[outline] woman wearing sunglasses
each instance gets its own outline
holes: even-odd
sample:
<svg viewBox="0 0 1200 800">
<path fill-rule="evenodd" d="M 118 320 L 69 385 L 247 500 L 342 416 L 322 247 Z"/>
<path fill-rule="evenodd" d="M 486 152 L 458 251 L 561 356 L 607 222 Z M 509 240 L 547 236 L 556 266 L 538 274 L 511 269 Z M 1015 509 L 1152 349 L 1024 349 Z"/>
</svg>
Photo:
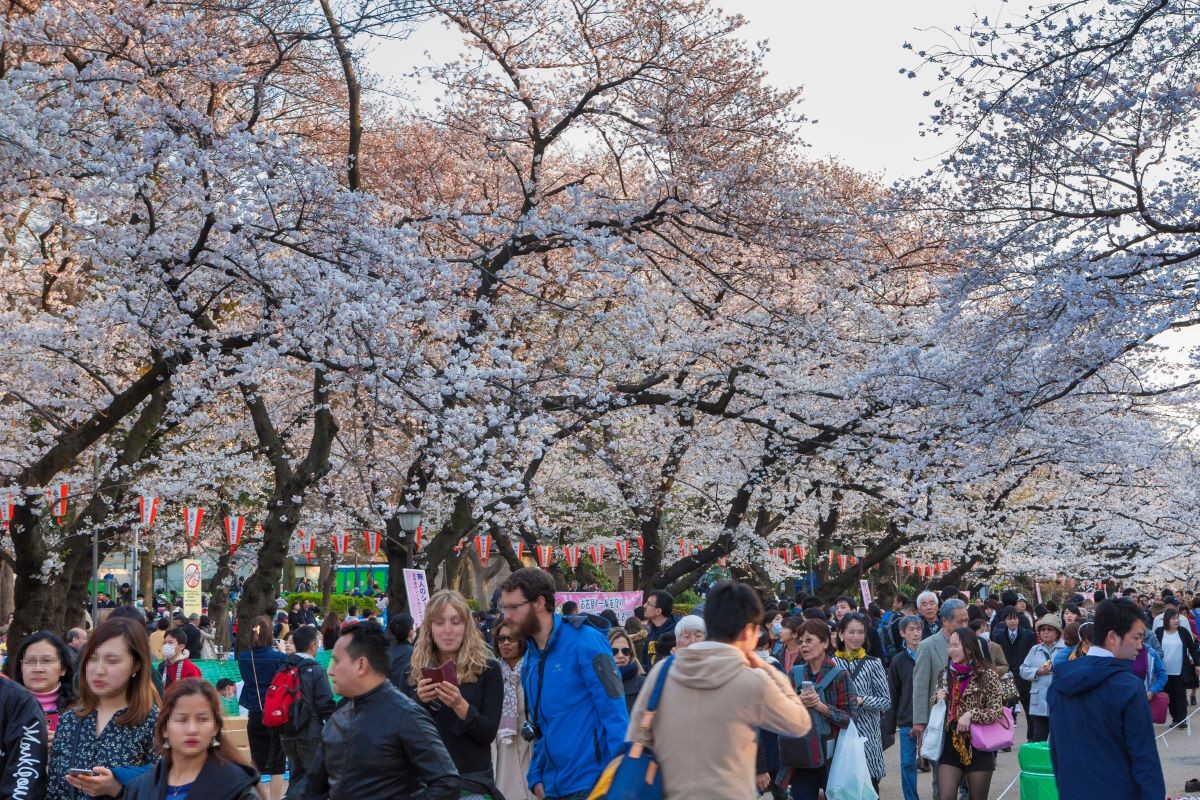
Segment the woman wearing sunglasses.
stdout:
<svg viewBox="0 0 1200 800">
<path fill-rule="evenodd" d="M 525 641 L 518 636 L 516 624 L 502 618 L 494 627 L 492 632 L 504 685 L 504 697 L 499 728 L 493 746 L 493 760 L 496 785 L 506 800 L 537 800 L 528 788 L 526 778 L 532 755 L 532 743 L 521 737 L 521 728 L 526 719 L 526 706 L 520 678 L 521 664 L 525 651 Z"/>
<path fill-rule="evenodd" d="M 612 654 L 622 678 L 626 698 L 627 710 L 632 710 L 644 680 L 644 672 L 636 656 L 631 640 L 624 630 L 619 628 L 609 630 L 608 636 L 612 650 Z"/>
</svg>

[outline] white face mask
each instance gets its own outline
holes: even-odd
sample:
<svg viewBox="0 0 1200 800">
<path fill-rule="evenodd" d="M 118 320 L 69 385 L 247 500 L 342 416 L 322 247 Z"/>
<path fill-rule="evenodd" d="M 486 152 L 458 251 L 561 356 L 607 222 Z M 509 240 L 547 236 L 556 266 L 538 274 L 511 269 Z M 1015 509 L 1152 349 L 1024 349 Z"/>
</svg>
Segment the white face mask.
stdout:
<svg viewBox="0 0 1200 800">
<path fill-rule="evenodd" d="M 165 658 L 169 660 L 174 657 L 177 651 L 177 648 L 175 644 L 170 644 L 164 643 L 162 647 L 162 651 Z"/>
</svg>

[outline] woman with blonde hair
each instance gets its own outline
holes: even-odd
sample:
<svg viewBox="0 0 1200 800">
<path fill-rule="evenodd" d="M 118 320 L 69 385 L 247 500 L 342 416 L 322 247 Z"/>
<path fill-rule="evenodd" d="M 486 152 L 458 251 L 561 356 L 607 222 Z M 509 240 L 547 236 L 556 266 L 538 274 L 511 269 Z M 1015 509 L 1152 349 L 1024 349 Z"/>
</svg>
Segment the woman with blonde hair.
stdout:
<svg viewBox="0 0 1200 800">
<path fill-rule="evenodd" d="M 211 684 L 199 678 L 185 678 L 174 682 L 167 689 L 155 729 L 154 741 L 162 757 L 156 766 L 129 784 L 121 800 L 258 800 L 259 772 L 246 762 L 230 739 L 223 736 L 222 708 L 219 696 Z"/>
<path fill-rule="evenodd" d="M 434 595 L 427 605 L 423 622 L 415 642 L 409 675 L 409 684 L 416 699 L 426 706 L 433 718 L 447 750 L 464 781 L 465 791 L 483 795 L 501 796 L 495 786 L 491 750 L 500 723 L 504 701 L 504 682 L 500 665 L 493 659 L 465 598 L 457 591 L 443 590 Z"/>
<path fill-rule="evenodd" d="M 644 681 L 644 671 L 637 658 L 634 645 L 629 635 L 621 628 L 614 628 L 609 630 L 608 635 L 613 657 L 622 679 L 628 712 L 632 710 Z"/>
<path fill-rule="evenodd" d="M 79 701 L 70 711 L 61 715 L 49 759 L 47 797 L 56 800 L 79 797 L 81 792 L 89 796 L 120 796 L 124 786 L 158 759 L 154 744 L 154 731 L 158 716 L 159 697 L 151 678 L 153 667 L 149 653 L 149 642 L 145 627 L 128 618 L 113 616 L 96 628 L 80 655 Z M 68 774 L 69 769 L 88 769 L 93 775 Z"/>
</svg>

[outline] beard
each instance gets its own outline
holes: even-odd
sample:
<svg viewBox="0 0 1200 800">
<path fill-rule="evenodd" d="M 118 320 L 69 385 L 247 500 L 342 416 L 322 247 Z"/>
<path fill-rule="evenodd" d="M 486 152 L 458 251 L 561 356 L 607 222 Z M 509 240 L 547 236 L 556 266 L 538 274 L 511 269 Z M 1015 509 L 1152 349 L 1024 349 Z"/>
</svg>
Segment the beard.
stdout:
<svg viewBox="0 0 1200 800">
<path fill-rule="evenodd" d="M 525 618 L 519 625 L 518 633 L 520 637 L 528 642 L 532 642 L 535 636 L 540 633 L 542 629 L 542 625 L 537 613 L 531 609 Z"/>
</svg>

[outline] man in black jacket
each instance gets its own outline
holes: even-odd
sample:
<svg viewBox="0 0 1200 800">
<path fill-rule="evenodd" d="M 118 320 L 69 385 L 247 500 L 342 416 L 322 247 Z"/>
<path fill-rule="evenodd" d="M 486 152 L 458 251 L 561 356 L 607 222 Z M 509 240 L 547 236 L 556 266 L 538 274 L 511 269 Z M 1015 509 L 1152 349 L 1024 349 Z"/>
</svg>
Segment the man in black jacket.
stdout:
<svg viewBox="0 0 1200 800">
<path fill-rule="evenodd" d="M 291 708 L 291 718 L 281 733 L 281 742 L 292 772 L 296 776 L 290 783 L 285 798 L 303 798 L 304 778 L 313 766 L 320 744 L 324 724 L 336 708 L 326 671 L 315 659 L 320 640 L 320 632 L 314 626 L 304 625 L 294 631 L 292 637 L 296 652 L 289 656 L 284 668 L 297 667 L 299 677 L 299 694 Z"/>
<path fill-rule="evenodd" d="M 912 733 L 913 715 L 913 676 L 917 654 L 924 631 L 924 620 L 917 615 L 908 615 L 899 619 L 896 626 L 902 637 L 899 649 L 893 655 L 889 667 L 888 680 L 892 706 L 885 716 L 882 727 L 884 733 L 891 732 L 896 733 L 900 752 L 900 765 L 902 788 L 904 800 L 917 800 L 918 740 Z"/>
<path fill-rule="evenodd" d="M 394 642 L 389 651 L 390 666 L 389 679 L 396 688 L 407 695 L 412 696 L 413 688 L 408 680 L 413 650 L 414 619 L 410 614 L 399 612 L 391 616 L 388 626 L 388 631 Z"/>
<path fill-rule="evenodd" d="M 1024 616 L 1012 606 L 1006 606 L 996 615 L 1000 624 L 992 628 L 991 641 L 1000 646 L 1013 674 L 1020 698 L 1020 702 L 1028 715 L 1031 689 L 1030 682 L 1021 677 L 1018 669 L 1030 651 L 1037 643 L 1037 638 L 1031 629 L 1022 626 L 1021 622 L 1026 622 Z"/>
<path fill-rule="evenodd" d="M 342 631 L 333 650 L 330 671 L 335 691 L 345 698 L 326 725 L 314 767 L 308 775 L 305 797 L 311 800 L 364 800 L 371 798 L 438 800 L 454 800 L 460 796 L 460 777 L 427 710 L 395 689 L 389 681 L 388 642 L 377 623 L 362 622 L 349 624 Z"/>
<path fill-rule="evenodd" d="M 48 732 L 46 722 L 38 702 L 30 691 L 0 673 L 0 771 L 0 796 L 9 800 L 44 800 L 47 786 Z"/>
</svg>

